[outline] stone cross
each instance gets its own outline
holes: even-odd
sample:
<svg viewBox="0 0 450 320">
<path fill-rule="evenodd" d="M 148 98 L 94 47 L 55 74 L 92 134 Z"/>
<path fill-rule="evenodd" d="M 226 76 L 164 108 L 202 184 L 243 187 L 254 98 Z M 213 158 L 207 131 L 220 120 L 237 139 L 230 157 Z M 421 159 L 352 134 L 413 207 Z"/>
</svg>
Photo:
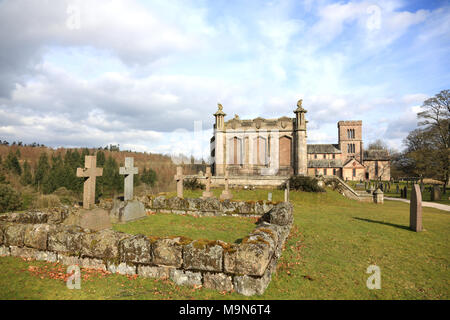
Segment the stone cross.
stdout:
<svg viewBox="0 0 450 320">
<path fill-rule="evenodd" d="M 422 197 L 420 189 L 420 186 L 414 183 L 411 194 L 410 207 L 410 228 L 414 231 L 418 232 L 423 230 L 422 223 Z"/>
<path fill-rule="evenodd" d="M 183 180 L 182 167 L 180 166 L 178 166 L 176 175 L 174 177 L 175 182 L 176 180 L 177 188 L 177 197 L 182 199 L 184 198 L 183 193 Z"/>
<path fill-rule="evenodd" d="M 210 190 L 211 178 L 211 169 L 208 165 L 208 167 L 206 167 L 206 175 L 205 173 L 206 181 L 206 191 L 203 192 L 202 197 L 203 198 L 209 198 L 214 196 Z"/>
<path fill-rule="evenodd" d="M 85 156 L 85 168 L 77 168 L 77 174 L 76 172 L 77 177 L 84 177 L 85 179 L 84 183 L 83 200 L 83 209 L 89 209 L 93 207 L 95 203 L 95 194 L 96 176 L 102 176 L 103 168 L 96 168 L 96 156 Z"/>
<path fill-rule="evenodd" d="M 134 166 L 134 158 L 132 157 L 126 157 L 125 160 L 125 167 L 121 167 L 119 168 L 119 172 L 121 175 L 125 175 L 124 184 L 124 199 L 125 201 L 132 200 L 133 198 L 133 192 L 134 174 L 138 174 L 138 168 Z"/>
<path fill-rule="evenodd" d="M 229 190 L 229 178 L 228 171 L 226 168 L 224 178 L 225 188 L 222 192 L 220 199 L 224 200 L 233 198 L 232 197 L 232 195 L 230 191 Z"/>
</svg>

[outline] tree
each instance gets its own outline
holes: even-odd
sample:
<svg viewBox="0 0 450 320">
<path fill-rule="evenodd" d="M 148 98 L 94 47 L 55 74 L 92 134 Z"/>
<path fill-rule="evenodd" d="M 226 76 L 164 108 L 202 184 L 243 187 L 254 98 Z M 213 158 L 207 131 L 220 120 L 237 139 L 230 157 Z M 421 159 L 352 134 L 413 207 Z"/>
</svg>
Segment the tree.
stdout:
<svg viewBox="0 0 450 320">
<path fill-rule="evenodd" d="M 429 142 L 434 142 L 433 154 L 435 158 L 434 164 L 437 169 L 437 174 L 447 186 L 449 182 L 450 170 L 449 162 L 450 130 L 450 90 L 444 90 L 434 96 L 424 101 L 422 107 L 425 111 L 418 113 L 418 118 L 422 120 L 419 123 L 428 134 Z"/>
<path fill-rule="evenodd" d="M 148 171 L 144 166 L 144 169 L 141 175 L 141 181 L 149 186 L 153 187 L 155 183 L 157 180 L 157 176 L 155 171 L 150 168 Z"/>
<path fill-rule="evenodd" d="M 38 163 L 35 172 L 35 178 L 34 182 L 35 186 L 39 189 L 40 189 L 44 181 L 44 180 L 47 176 L 50 169 L 50 167 L 47 153 L 46 152 L 42 152 L 38 161 Z"/>
<path fill-rule="evenodd" d="M 4 163 L 5 168 L 20 176 L 22 172 L 22 169 L 18 160 L 17 156 L 10 150 L 5 161 L 5 165 Z"/>
<path fill-rule="evenodd" d="M 4 212 L 16 210 L 21 208 L 22 206 L 22 199 L 19 193 L 17 193 L 14 189 L 9 186 L 4 184 L 0 184 L 0 212 Z"/>
<path fill-rule="evenodd" d="M 23 171 L 22 176 L 20 181 L 22 184 L 23 185 L 29 185 L 33 183 L 32 173 L 31 172 L 31 168 L 27 161 L 25 161 L 23 167 Z"/>
</svg>

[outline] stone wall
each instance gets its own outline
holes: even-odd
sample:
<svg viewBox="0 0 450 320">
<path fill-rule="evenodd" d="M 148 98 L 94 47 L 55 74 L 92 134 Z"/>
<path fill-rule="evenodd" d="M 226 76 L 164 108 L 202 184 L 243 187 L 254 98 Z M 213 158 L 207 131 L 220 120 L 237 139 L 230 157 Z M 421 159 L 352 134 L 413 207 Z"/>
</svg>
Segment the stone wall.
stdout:
<svg viewBox="0 0 450 320">
<path fill-rule="evenodd" d="M 188 198 L 182 199 L 177 197 L 167 198 L 163 196 L 159 196 L 145 201 L 147 208 L 156 212 L 161 213 L 187 214 L 191 215 L 202 216 L 260 216 L 272 209 L 278 202 L 262 201 L 246 201 L 220 200 L 216 198 L 209 198 L 205 199 L 195 198 Z"/>
<path fill-rule="evenodd" d="M 274 205 L 262 215 L 255 229 L 239 244 L 205 240 L 193 240 L 182 237 L 147 237 L 143 235 L 131 235 L 109 229 L 95 232 L 77 226 L 61 224 L 61 220 L 55 219 L 58 215 L 38 212 L 4 214 L 0 218 L 0 255 L 9 255 L 70 265 L 107 270 L 113 273 L 158 278 L 169 278 L 179 285 L 200 286 L 221 291 L 229 291 L 233 290 L 245 295 L 262 294 L 267 287 L 293 222 L 293 205 L 284 202 Z M 156 203 L 165 203 L 160 199 L 156 198 Z"/>
</svg>

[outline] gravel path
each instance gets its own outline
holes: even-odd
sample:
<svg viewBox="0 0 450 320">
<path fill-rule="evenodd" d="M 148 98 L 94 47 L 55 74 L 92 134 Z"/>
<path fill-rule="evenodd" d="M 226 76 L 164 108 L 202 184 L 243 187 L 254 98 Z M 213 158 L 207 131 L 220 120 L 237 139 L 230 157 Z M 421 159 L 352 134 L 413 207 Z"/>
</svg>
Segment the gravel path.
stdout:
<svg viewBox="0 0 450 320">
<path fill-rule="evenodd" d="M 422 206 L 425 207 L 430 207 L 446 211 L 450 211 L 450 206 L 448 205 L 441 204 L 432 202 L 428 202 L 422 201 Z M 405 199 L 388 197 L 384 197 L 385 200 L 402 201 L 400 202 L 410 203 L 410 200 Z"/>
</svg>

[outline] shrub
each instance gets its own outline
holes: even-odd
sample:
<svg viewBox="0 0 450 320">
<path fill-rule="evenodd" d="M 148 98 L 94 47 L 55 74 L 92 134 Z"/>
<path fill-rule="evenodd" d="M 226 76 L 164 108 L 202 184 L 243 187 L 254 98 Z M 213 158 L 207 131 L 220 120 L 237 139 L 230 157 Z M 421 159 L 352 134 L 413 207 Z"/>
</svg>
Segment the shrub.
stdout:
<svg viewBox="0 0 450 320">
<path fill-rule="evenodd" d="M 188 178 L 183 180 L 183 187 L 186 189 L 192 190 L 201 189 L 205 189 L 205 186 L 198 181 L 197 178 Z"/>
<path fill-rule="evenodd" d="M 36 200 L 34 201 L 33 206 L 35 208 L 48 208 L 57 207 L 61 205 L 61 203 L 59 197 L 53 194 L 49 194 L 51 195 L 44 195 L 38 196 Z"/>
<path fill-rule="evenodd" d="M 318 185 L 319 180 L 313 177 L 305 176 L 292 176 L 289 180 L 290 189 L 298 190 L 308 192 L 325 192 L 325 189 L 319 186 L 319 183 Z M 287 186 L 284 184 L 280 187 L 283 189 Z"/>
<path fill-rule="evenodd" d="M 8 185 L 2 184 L 0 184 L 0 212 L 4 212 L 16 210 L 22 208 L 22 204 L 23 206 L 21 195 Z"/>
</svg>

